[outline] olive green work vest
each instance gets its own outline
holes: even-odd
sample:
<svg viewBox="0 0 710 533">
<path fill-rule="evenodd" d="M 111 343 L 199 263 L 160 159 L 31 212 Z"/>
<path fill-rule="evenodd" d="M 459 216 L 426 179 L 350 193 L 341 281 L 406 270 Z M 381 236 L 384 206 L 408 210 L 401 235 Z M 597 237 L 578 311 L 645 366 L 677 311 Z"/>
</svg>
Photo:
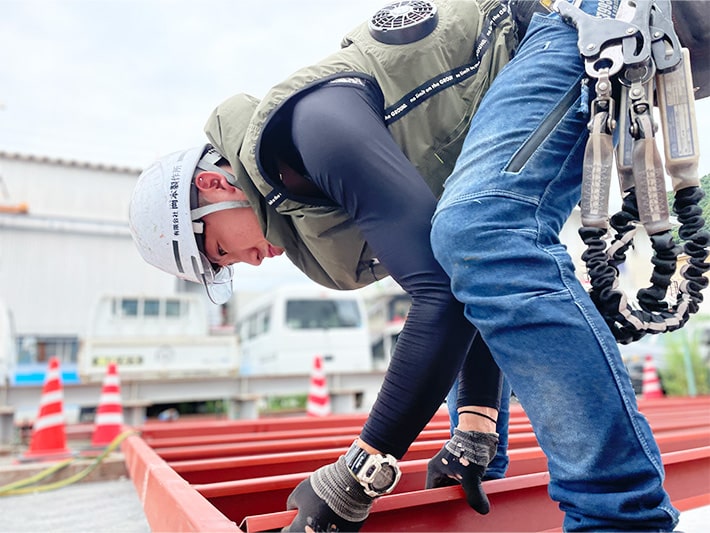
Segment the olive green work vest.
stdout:
<svg viewBox="0 0 710 533">
<path fill-rule="evenodd" d="M 290 199 L 278 176 L 269 176 L 264 169 L 273 167 L 258 157 L 264 132 L 274 116 L 290 98 L 337 78 L 352 77 L 375 80 L 385 98 L 384 118 L 390 132 L 409 160 L 414 164 L 437 197 L 442 193 L 444 181 L 452 171 L 473 115 L 492 80 L 509 60 L 515 45 L 514 24 L 505 7 L 496 0 L 437 0 L 438 24 L 432 32 L 418 41 L 402 45 L 383 44 L 370 35 L 367 22 L 360 25 L 343 38 L 340 50 L 316 64 L 302 69 L 271 89 L 261 102 L 245 94 L 235 95 L 218 106 L 207 121 L 205 131 L 211 143 L 232 165 L 239 183 L 253 206 L 268 242 L 285 248 L 288 258 L 311 279 L 322 285 L 337 289 L 360 288 L 388 275 L 348 215 L 337 206 L 309 205 Z"/>
</svg>

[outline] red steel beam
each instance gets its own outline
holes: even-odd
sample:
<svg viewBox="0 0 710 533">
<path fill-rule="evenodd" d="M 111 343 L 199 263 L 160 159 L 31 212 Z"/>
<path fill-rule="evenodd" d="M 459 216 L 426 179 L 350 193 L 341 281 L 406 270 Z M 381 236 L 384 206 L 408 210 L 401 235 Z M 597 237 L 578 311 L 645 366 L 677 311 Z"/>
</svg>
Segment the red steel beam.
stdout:
<svg viewBox="0 0 710 533">
<path fill-rule="evenodd" d="M 336 417 L 333 427 L 310 427 L 312 418 L 301 417 L 297 419 L 290 419 L 290 424 L 300 425 L 300 429 L 276 430 L 266 425 L 263 431 L 253 431 L 245 432 L 244 428 L 229 421 L 223 421 L 222 433 L 211 433 L 220 428 L 213 422 L 203 431 L 193 422 L 188 425 L 190 434 L 168 437 L 143 435 L 144 439 L 162 455 L 171 460 L 187 460 L 189 454 L 193 452 L 202 457 L 214 457 L 220 455 L 220 450 L 235 454 L 241 453 L 237 447 L 232 453 L 228 447 L 209 450 L 203 447 L 211 445 L 228 445 L 240 443 L 257 442 L 263 445 L 266 441 L 289 440 L 300 438 L 333 437 L 346 437 L 351 439 L 360 432 L 361 425 L 341 425 L 342 417 Z M 675 411 L 665 409 L 660 412 L 658 406 L 646 415 L 654 431 L 663 431 L 693 427 L 702 427 L 708 425 L 707 406 L 685 403 L 682 417 Z M 526 418 L 518 418 L 518 421 L 510 426 L 511 446 L 521 446 L 536 445 L 531 439 L 531 427 Z M 423 438 L 432 439 L 435 431 L 441 431 L 441 438 L 447 438 L 448 421 L 439 415 L 426 426 Z M 168 448 L 176 448 L 173 453 L 167 451 Z M 522 410 L 519 414 L 524 417 Z M 528 434 L 520 437 L 521 433 Z"/>
<path fill-rule="evenodd" d="M 207 500 L 198 493 L 151 450 L 149 446 L 138 436 L 131 436 L 124 441 L 121 446 L 128 472 L 141 501 L 144 512 L 152 532 L 200 532 L 231 533 L 240 531 L 236 524 L 228 519 Z"/>
<path fill-rule="evenodd" d="M 371 514 L 361 531 L 458 531 L 481 532 L 504 531 L 535 532 L 560 529 L 563 516 L 556 503 L 549 499 L 547 489 L 550 475 L 545 472 L 486 482 L 485 487 L 491 503 L 491 512 L 487 515 L 478 515 L 466 505 L 462 489 L 458 486 L 389 495 L 375 501 Z M 666 471 L 666 486 L 673 501 L 704 503 L 710 490 L 707 473 L 710 468 L 710 447 L 700 449 L 686 450 L 662 455 Z M 277 530 L 289 524 L 295 515 L 295 511 L 284 511 L 262 515 L 245 517 L 240 527 L 248 532 Z"/>
<path fill-rule="evenodd" d="M 676 410 L 681 406 L 684 410 L 690 406 L 701 406 L 710 407 L 710 395 L 704 395 L 695 397 L 679 396 L 665 397 L 649 399 L 641 397 L 637 400 L 640 410 L 646 412 L 653 410 Z"/>
<path fill-rule="evenodd" d="M 263 438 L 253 441 L 203 445 L 181 446 L 162 448 L 154 447 L 155 452 L 167 461 L 180 461 L 274 453 L 284 453 L 311 450 L 322 450 L 331 448 L 348 447 L 357 434 L 314 437 L 306 437 L 282 440 L 278 439 L 272 440 L 268 438 L 269 433 L 265 433 Z M 655 434 L 659 434 L 665 431 L 695 427 L 701 429 L 708 424 L 708 420 L 691 419 L 687 425 L 682 424 L 682 416 L 677 420 L 672 420 L 668 422 L 654 422 L 651 426 Z M 539 445 L 535 436 L 532 431 L 529 432 L 513 433 L 509 435 L 509 449 L 532 447 Z M 440 447 L 449 436 L 449 429 L 435 429 L 422 431 L 415 442 L 428 441 L 437 441 Z"/>
<path fill-rule="evenodd" d="M 299 482 L 307 477 L 313 469 L 301 470 L 290 469 L 287 473 L 269 475 L 263 467 L 262 472 L 255 477 L 250 477 L 199 484 L 193 482 L 193 488 L 199 492 L 230 518 L 238 522 L 246 515 L 254 513 L 263 514 L 283 509 L 288 495 Z M 508 478 L 546 471 L 547 467 L 546 457 L 539 447 L 510 450 L 511 461 Z M 400 463 L 403 474 L 395 493 L 416 491 L 424 487 L 427 463 L 431 455 L 423 459 L 404 461 Z M 696 438 L 692 433 L 670 434 L 657 436 L 662 450 L 668 444 L 671 449 L 677 446 L 679 442 L 685 442 L 681 449 L 690 449 L 692 444 L 701 442 L 710 448 L 710 427 L 704 431 L 704 438 Z"/>
<path fill-rule="evenodd" d="M 336 447 L 347 447 L 354 441 L 355 434 L 326 437 L 308 437 L 285 440 L 268 440 L 268 432 L 262 440 L 245 442 L 214 444 L 202 446 L 198 445 L 162 448 L 154 448 L 155 452 L 167 461 L 191 460 L 260 454 L 325 449 Z M 513 448 L 537 446 L 537 440 L 533 432 L 509 434 L 509 447 Z M 428 441 L 437 441 L 440 447 L 449 437 L 449 429 L 441 430 L 426 430 L 422 431 L 415 442 Z"/>
<path fill-rule="evenodd" d="M 355 413 L 351 414 L 331 415 L 325 417 L 311 417 L 303 416 L 283 418 L 270 418 L 242 420 L 229 420 L 225 419 L 209 420 L 197 420 L 162 422 L 150 421 L 140 426 L 139 430 L 146 441 L 154 439 L 188 437 L 199 434 L 204 436 L 243 433 L 258 433 L 295 430 L 300 431 L 321 428 L 330 428 L 346 426 L 357 426 L 361 428 L 367 417 L 367 413 Z M 529 423 L 525 413 L 519 404 L 511 404 L 510 426 L 520 423 Z M 443 423 L 448 424 L 448 412 L 444 409 L 439 409 L 432 418 L 430 423 Z"/>
<path fill-rule="evenodd" d="M 208 435 L 204 435 L 196 430 L 188 436 L 170 437 L 142 437 L 153 448 L 161 452 L 168 448 L 183 448 L 191 446 L 201 446 L 257 442 L 262 443 L 266 438 L 270 441 L 283 440 L 290 440 L 300 438 L 316 438 L 346 436 L 352 439 L 361 432 L 362 425 L 319 428 L 304 428 L 296 430 L 286 430 L 262 432 L 236 432 Z M 702 427 L 708 424 L 707 411 L 693 416 L 687 413 L 682 418 L 676 415 L 651 415 L 647 417 L 654 431 L 663 431 L 693 427 Z M 426 427 L 426 431 L 441 431 L 445 438 L 450 427 L 448 420 L 430 422 Z M 532 429 L 529 423 L 512 424 L 509 428 L 510 436 L 524 433 L 530 433 Z M 513 446 L 520 443 L 513 438 Z M 527 436 L 522 441 L 527 444 Z"/>
<path fill-rule="evenodd" d="M 263 432 L 324 427 L 336 427 L 340 425 L 363 425 L 366 415 L 362 413 L 355 413 L 344 415 L 331 415 L 327 417 L 309 417 L 301 416 L 297 417 L 230 420 L 226 419 L 206 420 L 196 420 L 164 422 L 150 421 L 140 426 L 141 433 L 145 439 L 175 437 L 194 435 L 196 431 L 204 435 L 213 435 L 240 432 Z M 447 416 L 442 411 L 441 415 L 437 412 L 435 418 Z"/>
<path fill-rule="evenodd" d="M 140 426 L 141 435 L 147 440 L 155 438 L 169 438 L 193 435 L 197 432 L 203 435 L 218 435 L 228 433 L 252 433 L 338 427 L 343 426 L 362 426 L 367 418 L 367 413 L 352 413 L 350 414 L 335 414 L 324 417 L 313 417 L 303 416 L 276 418 L 243 419 L 233 420 L 226 419 L 204 420 L 180 420 L 168 422 L 149 421 Z M 432 422 L 448 421 L 448 415 L 446 409 L 439 409 L 432 418 Z M 515 418 L 526 418 L 521 406 L 517 405 L 511 411 L 511 416 Z"/>
<path fill-rule="evenodd" d="M 221 433 L 204 433 L 197 427 L 193 427 L 184 434 L 167 436 L 152 436 L 141 433 L 145 441 L 152 447 L 157 449 L 195 445 L 202 445 L 262 441 L 266 438 L 274 440 L 292 439 L 302 437 L 313 437 L 347 435 L 353 438 L 361 432 L 363 425 L 341 425 L 337 424 L 331 427 L 303 427 L 295 429 L 245 432 L 230 425 L 225 425 L 225 431 Z M 522 419 L 509 425 L 509 433 L 515 433 L 530 432 L 532 429 L 528 419 Z M 424 428 L 428 431 L 441 430 L 449 430 L 450 424 L 448 418 L 444 420 L 433 420 Z M 216 430 L 217 426 L 212 425 L 211 429 Z M 306 421 L 309 419 L 304 417 L 299 419 Z"/>
<path fill-rule="evenodd" d="M 362 425 L 358 426 L 348 426 L 329 428 L 306 429 L 282 431 L 247 433 L 230 433 L 210 435 L 202 435 L 197 432 L 187 436 L 160 438 L 143 438 L 151 447 L 157 450 L 164 450 L 170 448 L 179 448 L 191 446 L 207 446 L 215 444 L 229 444 L 285 440 L 291 440 L 301 438 L 316 438 L 345 436 L 352 440 L 362 431 Z M 424 431 L 430 432 L 439 431 L 441 435 L 448 436 L 450 425 L 448 421 L 429 423 Z M 532 429 L 530 423 L 517 423 L 509 426 L 509 434 L 531 433 Z"/>
<path fill-rule="evenodd" d="M 202 436 L 241 433 L 251 433 L 338 427 L 339 426 L 362 426 L 367 416 L 366 412 L 322 417 L 268 418 L 252 420 L 197 420 L 166 422 L 148 421 L 139 428 L 144 439 L 176 438 L 198 434 Z M 706 413 L 710 405 L 710 396 L 701 396 L 696 398 L 676 397 L 647 400 L 640 398 L 638 402 L 640 409 L 648 417 L 667 412 L 677 415 L 680 406 L 687 415 L 693 410 L 700 414 Z M 511 425 L 521 422 L 527 423 L 527 418 L 520 404 L 515 403 L 511 405 Z M 449 419 L 445 409 L 439 409 L 432 419 L 432 422 L 445 422 Z"/>
<path fill-rule="evenodd" d="M 477 526 L 492 516 L 482 517 L 472 512 L 461 499 L 461 489 L 456 487 L 426 491 L 414 490 L 422 486 L 427 457 L 409 462 L 405 484 L 400 486 L 397 493 L 378 500 L 372 516 L 363 530 L 458 531 L 464 529 L 474 531 L 524 529 L 502 527 L 504 514 L 528 515 L 531 508 L 514 506 L 516 511 L 501 513 L 507 500 L 522 501 L 530 497 L 536 509 L 547 499 L 547 480 L 542 483 L 543 501 L 537 501 L 541 488 L 533 482 L 515 485 L 525 479 L 541 479 L 513 473 L 514 464 L 523 465 L 523 461 L 512 461 L 510 478 L 485 483 L 492 502 L 504 498 L 500 504 L 495 504 L 497 519 L 491 528 L 469 529 L 469 521 L 473 519 Z M 137 489 L 152 531 L 241 531 L 236 526 L 233 515 L 229 518 L 218 507 L 220 498 L 231 498 L 229 483 L 192 486 L 140 438 L 132 436 L 123 445 L 129 472 Z M 639 403 L 651 423 L 662 450 L 682 450 L 664 454 L 667 476 L 666 484 L 673 500 L 680 509 L 687 509 L 708 504 L 710 491 L 708 479 L 710 446 L 699 450 L 683 450 L 692 443 L 708 443 L 708 422 L 705 409 L 704 427 L 699 431 L 682 424 L 678 420 L 688 420 L 710 404 L 710 397 L 702 399 L 665 399 Z M 244 526 L 283 521 L 282 527 L 292 519 L 293 512 L 263 512 L 251 506 Z M 306 468 L 299 474 L 286 474 L 280 482 L 294 485 L 314 468 Z M 276 498 L 271 484 L 272 509 L 283 509 L 289 489 L 284 487 L 283 502 Z M 531 469 L 545 468 L 532 465 L 542 457 L 539 449 L 532 449 L 527 459 Z M 428 523 L 419 516 L 421 510 L 430 516 L 446 511 L 447 517 L 436 516 L 434 522 Z M 248 490 L 248 482 L 242 489 L 247 494 L 259 494 L 255 486 Z M 448 492 L 454 495 L 442 500 L 436 500 L 436 494 Z M 514 497 L 497 495 L 499 488 L 502 495 L 509 489 L 516 493 Z M 536 530 L 559 529 L 561 518 L 554 525 Z M 422 440 L 411 447 L 430 445 L 432 441 Z M 352 440 L 352 434 L 345 443 L 335 449 L 346 448 Z M 552 512 L 562 516 L 553 503 Z M 196 489 L 214 497 L 205 498 Z M 511 440 L 518 439 L 519 435 L 511 435 Z M 545 472 L 531 476 L 546 476 Z M 431 504 L 443 509 L 430 508 Z M 267 431 L 261 438 L 268 438 Z M 397 504 L 403 498 L 404 505 Z M 657 433 L 660 427 L 667 428 Z M 686 429 L 672 429 L 681 426 Z"/>
<path fill-rule="evenodd" d="M 309 470 L 298 473 L 294 473 L 206 484 L 195 484 L 191 486 L 232 520 L 239 521 L 245 516 L 252 514 L 261 514 L 279 511 L 285 509 L 286 499 L 295 486 L 309 475 Z M 424 487 L 428 458 L 418 460 L 401 462 L 402 476 L 394 494 L 419 491 Z M 523 450 L 516 450 L 512 460 L 515 464 L 511 474 L 513 476 L 545 471 L 547 465 L 545 456 L 537 448 Z"/>
<path fill-rule="evenodd" d="M 194 433 L 188 436 L 161 438 L 144 438 L 152 448 L 161 450 L 173 447 L 197 446 L 205 446 L 215 444 L 262 442 L 266 439 L 271 440 L 289 440 L 308 437 L 315 438 L 346 436 L 353 440 L 362 430 L 363 425 L 351 426 L 300 429 L 281 431 L 238 433 L 229 433 L 213 435 L 202 435 Z M 448 421 L 429 423 L 426 430 L 448 431 L 450 426 Z"/>
<path fill-rule="evenodd" d="M 201 460 L 193 460 L 169 462 L 170 466 L 190 483 L 199 484 L 284 474 L 295 472 L 311 472 L 323 465 L 333 462 L 347 451 L 348 446 L 328 449 L 250 455 Z M 420 441 L 413 443 L 403 459 L 405 461 L 430 458 L 438 452 L 444 441 Z"/>
<path fill-rule="evenodd" d="M 333 462 L 347 451 L 347 447 L 329 450 L 327 454 L 311 452 L 299 458 L 290 458 L 290 454 L 277 454 L 266 456 L 251 456 L 235 458 L 231 461 L 222 463 L 222 468 L 211 469 L 211 464 L 204 465 L 197 462 L 185 466 L 189 468 L 182 468 L 178 465 L 169 463 L 171 467 L 193 486 L 202 485 L 206 491 L 211 484 L 238 484 L 251 480 L 291 474 L 295 472 L 312 472 L 321 466 Z M 546 458 L 538 446 L 511 450 L 509 454 L 511 460 L 508 476 L 512 476 L 546 470 Z M 400 464 L 422 464 L 422 473 L 429 459 L 439 450 L 439 446 L 433 447 L 423 446 L 429 443 L 421 443 L 417 450 L 410 450 Z M 423 477 L 419 487 L 424 485 Z"/>
<path fill-rule="evenodd" d="M 323 465 L 333 462 L 347 451 L 347 447 L 327 449 L 277 453 L 168 462 L 172 468 L 190 483 L 201 484 L 285 474 L 296 472 L 311 472 Z M 655 436 L 660 448 L 663 453 L 698 447 L 710 446 L 710 426 L 703 428 L 694 428 L 661 432 L 657 432 Z M 428 459 L 437 453 L 443 443 L 438 441 L 415 441 L 403 458 L 404 461 Z M 519 458 L 535 450 L 542 454 L 538 446 L 523 448 L 511 448 L 509 452 L 511 460 L 508 476 L 531 472 L 519 466 Z"/>
<path fill-rule="evenodd" d="M 167 461 L 201 459 L 230 456 L 251 455 L 265 453 L 292 452 L 351 446 L 356 435 L 339 435 L 328 437 L 309 437 L 284 440 L 268 440 L 267 435 L 264 440 L 239 443 L 230 443 L 201 446 L 196 445 L 192 446 L 165 448 L 153 448 L 157 454 Z M 417 439 L 421 441 L 432 440 L 443 442 L 449 435 L 448 430 L 424 430 Z"/>
</svg>

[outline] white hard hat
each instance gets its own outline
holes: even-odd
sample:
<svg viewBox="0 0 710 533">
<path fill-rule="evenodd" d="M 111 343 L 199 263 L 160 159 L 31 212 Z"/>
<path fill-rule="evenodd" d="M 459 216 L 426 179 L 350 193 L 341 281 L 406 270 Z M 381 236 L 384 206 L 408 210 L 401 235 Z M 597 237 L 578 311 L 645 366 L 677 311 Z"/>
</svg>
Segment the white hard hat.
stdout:
<svg viewBox="0 0 710 533">
<path fill-rule="evenodd" d="M 236 185 L 236 179 L 215 164 L 222 158 L 207 144 L 167 155 L 142 172 L 134 189 L 129 208 L 129 226 L 135 243 L 143 259 L 152 265 L 179 278 L 204 285 L 211 300 L 216 304 L 223 304 L 232 296 L 232 266 L 220 267 L 212 264 L 198 245 L 197 238 L 203 231 L 202 217 L 213 212 L 238 207 L 249 207 L 248 201 L 235 201 L 221 202 L 197 208 L 197 190 L 192 184 L 195 173 L 201 170 L 212 170 L 225 175 L 232 185 Z"/>
</svg>

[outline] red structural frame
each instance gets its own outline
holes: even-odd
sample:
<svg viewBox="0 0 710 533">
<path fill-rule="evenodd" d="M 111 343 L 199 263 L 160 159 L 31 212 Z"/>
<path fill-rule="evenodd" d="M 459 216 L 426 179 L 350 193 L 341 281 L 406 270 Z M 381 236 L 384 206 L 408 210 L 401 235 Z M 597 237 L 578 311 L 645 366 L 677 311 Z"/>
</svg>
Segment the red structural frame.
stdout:
<svg viewBox="0 0 710 533">
<path fill-rule="evenodd" d="M 331 462 L 345 451 L 364 421 L 364 415 L 342 415 L 320 418 L 292 418 L 281 420 L 180 422 L 169 424 L 145 424 L 140 435 L 131 437 L 122 444 L 127 465 L 152 531 L 234 532 L 279 530 L 292 521 L 295 511 L 284 511 L 286 498 L 295 485 L 320 466 Z M 423 490 L 427 461 L 442 445 L 448 435 L 448 424 L 445 413 L 438 413 L 402 460 L 403 477 L 395 492 L 376 501 L 363 531 L 561 531 L 562 513 L 547 493 L 547 464 L 522 409 L 515 408 L 511 420 L 511 465 L 507 479 L 484 482 L 491 502 L 491 512 L 484 516 L 478 515 L 467 506 L 460 486 Z M 667 477 L 665 485 L 675 505 L 683 511 L 710 503 L 710 397 L 640 401 L 641 410 L 648 418 L 662 452 Z"/>
</svg>

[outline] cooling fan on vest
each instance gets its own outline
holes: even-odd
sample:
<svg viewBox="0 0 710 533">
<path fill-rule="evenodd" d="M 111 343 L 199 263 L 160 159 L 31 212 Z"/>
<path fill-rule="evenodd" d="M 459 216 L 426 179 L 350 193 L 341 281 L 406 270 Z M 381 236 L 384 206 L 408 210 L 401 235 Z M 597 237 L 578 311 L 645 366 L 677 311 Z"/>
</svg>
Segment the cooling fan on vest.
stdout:
<svg viewBox="0 0 710 533">
<path fill-rule="evenodd" d="M 438 21 L 438 14 L 436 6 L 431 2 L 424 0 L 401 0 L 387 5 L 378 11 L 371 19 L 369 23 L 370 34 L 378 41 L 388 44 L 407 44 L 424 38 L 434 30 Z"/>
</svg>

